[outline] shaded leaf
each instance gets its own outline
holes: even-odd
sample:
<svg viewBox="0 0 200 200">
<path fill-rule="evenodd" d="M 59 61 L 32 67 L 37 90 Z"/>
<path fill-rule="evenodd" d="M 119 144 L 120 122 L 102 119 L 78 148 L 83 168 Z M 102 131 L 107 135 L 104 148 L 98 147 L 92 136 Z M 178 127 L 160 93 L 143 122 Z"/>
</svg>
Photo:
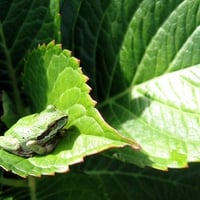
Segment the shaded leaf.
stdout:
<svg viewBox="0 0 200 200">
<path fill-rule="evenodd" d="M 2 93 L 3 110 L 3 115 L 1 117 L 1 121 L 5 124 L 6 124 L 7 127 L 9 127 L 17 121 L 18 117 L 18 116 L 15 112 L 14 114 L 15 107 L 9 97 L 4 90 Z"/>
<path fill-rule="evenodd" d="M 39 188 L 45 188 L 44 191 L 38 190 L 39 199 L 44 199 L 53 198 L 58 199 L 65 195 L 69 199 L 103 199 L 101 200 L 110 199 L 162 199 L 181 199 L 179 200 L 195 199 L 199 197 L 200 195 L 198 188 L 199 178 L 198 165 L 191 166 L 191 169 L 173 170 L 166 172 L 149 169 L 142 169 L 129 164 L 125 163 L 101 156 L 94 156 L 89 158 L 82 164 L 77 167 L 73 167 L 72 172 L 63 176 L 59 175 L 55 177 L 45 177 L 37 181 Z M 49 185 L 48 182 L 53 182 L 53 185 Z M 54 192 L 55 190 L 60 192 Z"/>
<path fill-rule="evenodd" d="M 34 0 L 32 1 L 28 0 L 16 1 L 18 0 L 10 1 L 4 0 L 0 2 L 0 11 L 1 9 L 0 18 L 0 56 L 1 54 L 0 63 L 0 90 L 6 90 L 8 94 L 12 98 L 16 105 L 15 112 L 19 115 L 23 115 L 23 103 L 20 96 L 21 82 L 21 78 L 20 80 L 23 65 L 24 57 L 30 49 L 36 46 L 41 43 L 49 42 L 53 40 L 60 41 L 60 37 L 59 33 L 60 29 L 60 18 L 58 14 L 59 5 L 58 1 L 47 0 L 41 1 Z"/>
</svg>

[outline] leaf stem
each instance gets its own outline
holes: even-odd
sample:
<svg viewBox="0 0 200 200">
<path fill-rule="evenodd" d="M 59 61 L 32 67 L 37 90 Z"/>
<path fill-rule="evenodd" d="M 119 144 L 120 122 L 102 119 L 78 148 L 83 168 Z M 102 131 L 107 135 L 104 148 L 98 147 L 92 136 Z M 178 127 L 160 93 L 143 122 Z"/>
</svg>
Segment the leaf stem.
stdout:
<svg viewBox="0 0 200 200">
<path fill-rule="evenodd" d="M 123 92 L 122 90 L 122 92 L 117 94 L 114 96 L 110 97 L 106 99 L 102 102 L 98 104 L 97 105 L 98 110 L 99 109 L 110 103 L 112 103 L 112 102 L 126 94 L 128 94 L 128 93 L 131 89 L 131 87 L 126 88 Z"/>
<path fill-rule="evenodd" d="M 32 176 L 28 176 L 28 183 L 30 191 L 30 194 L 31 200 L 37 200 L 36 193 L 36 182 L 34 177 Z"/>
<path fill-rule="evenodd" d="M 2 40 L 2 46 L 4 49 L 5 56 L 7 61 L 7 66 L 8 72 L 11 82 L 12 90 L 13 88 L 14 99 L 16 106 L 17 113 L 21 116 L 22 116 L 24 112 L 23 111 L 23 106 L 18 86 L 17 78 L 16 75 L 12 61 L 12 59 L 8 48 L 6 42 L 5 36 L 4 36 L 2 24 L 0 22 L 0 36 Z"/>
</svg>

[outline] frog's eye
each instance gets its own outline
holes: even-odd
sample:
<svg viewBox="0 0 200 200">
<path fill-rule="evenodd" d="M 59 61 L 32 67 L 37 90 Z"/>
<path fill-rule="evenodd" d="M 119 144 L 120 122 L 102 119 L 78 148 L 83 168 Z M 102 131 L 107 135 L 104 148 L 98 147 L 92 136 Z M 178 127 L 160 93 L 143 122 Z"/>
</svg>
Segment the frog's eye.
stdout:
<svg viewBox="0 0 200 200">
<path fill-rule="evenodd" d="M 57 122 L 58 121 L 54 122 L 48 125 L 48 129 L 49 131 L 57 128 Z"/>
<path fill-rule="evenodd" d="M 54 130 L 57 130 L 57 124 L 54 124 L 52 125 L 48 128 L 49 133 L 50 132 Z"/>
<path fill-rule="evenodd" d="M 46 132 L 45 130 L 39 137 L 38 135 L 38 140 L 42 139 L 47 136 L 50 135 L 48 134 L 52 132 L 52 130 L 57 130 L 57 121 L 54 122 L 48 125 L 47 130 L 46 128 Z"/>
<path fill-rule="evenodd" d="M 48 130 L 59 129 L 61 129 L 66 123 L 68 118 L 65 116 L 52 123 L 48 126 Z"/>
</svg>

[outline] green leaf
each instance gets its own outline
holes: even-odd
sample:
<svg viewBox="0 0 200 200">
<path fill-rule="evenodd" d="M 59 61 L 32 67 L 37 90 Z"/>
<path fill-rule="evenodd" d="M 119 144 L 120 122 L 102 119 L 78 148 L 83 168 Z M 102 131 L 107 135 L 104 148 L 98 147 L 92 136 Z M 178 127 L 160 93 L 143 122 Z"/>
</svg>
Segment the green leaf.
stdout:
<svg viewBox="0 0 200 200">
<path fill-rule="evenodd" d="M 102 200 L 104 199 L 104 195 L 97 184 L 99 183 L 94 179 L 92 177 L 88 177 L 86 174 L 82 173 L 74 173 L 72 172 L 67 175 L 58 175 L 53 179 L 52 180 L 52 177 L 41 178 L 43 179 L 38 180 L 38 186 L 41 188 L 45 188 L 45 190 L 43 191 L 38 191 L 38 199 L 48 198 L 55 199 L 63 199 L 64 196 L 65 198 L 66 199 L 77 199 L 82 200 L 89 199 Z M 52 181 L 53 180 L 53 182 L 52 183 L 54 184 L 49 185 L 48 183 Z M 54 191 L 56 190 L 57 192 Z"/>
<path fill-rule="evenodd" d="M 38 189 L 38 199 L 47 199 L 51 197 L 53 199 L 62 199 L 63 196 L 70 200 L 79 199 L 99 199 L 103 200 L 108 199 L 123 199 L 127 200 L 134 199 L 178 199 L 182 200 L 193 199 L 197 199 L 200 197 L 200 193 L 198 188 L 199 178 L 199 166 L 191 166 L 190 170 L 186 169 L 178 170 L 172 170 L 168 173 L 148 168 L 142 169 L 132 165 L 101 156 L 94 156 L 89 158 L 81 165 L 78 168 L 72 169 L 71 173 L 63 175 L 58 175 L 54 177 L 44 177 L 38 180 L 38 188 L 45 188 L 45 191 Z M 51 182 L 51 185 L 47 184 Z"/>
<path fill-rule="evenodd" d="M 15 104 L 14 106 L 11 100 L 5 91 L 3 91 L 2 94 L 3 110 L 3 115 L 1 117 L 1 121 L 5 123 L 7 127 L 9 127 L 17 121 L 18 117 L 16 113 L 14 112 L 15 108 Z"/>
<path fill-rule="evenodd" d="M 60 42 L 60 16 L 58 15 L 59 7 L 59 1 L 49 0 L 39 1 L 35 0 L 31 1 L 30 0 L 12 1 L 2 0 L 0 3 L 0 11 L 1 9 L 0 18 L 0 56 L 1 54 L 0 63 L 1 66 L 0 71 L 0 90 L 6 90 L 8 95 L 11 97 L 16 106 L 16 112 L 19 116 L 23 116 L 23 103 L 20 96 L 21 82 L 20 78 L 23 66 L 24 57 L 31 48 L 36 47 L 40 43 L 49 42 L 53 40 Z"/>
<path fill-rule="evenodd" d="M 198 65 L 193 67 L 168 74 L 136 86 L 131 87 L 124 93 L 115 98 L 110 99 L 105 105 L 104 109 L 108 112 L 112 113 L 110 120 L 115 127 L 128 138 L 135 138 L 138 143 L 142 145 L 142 153 L 145 154 L 147 159 L 151 161 L 150 165 L 157 168 L 165 169 L 166 166 L 171 167 L 183 167 L 187 166 L 187 161 L 192 162 L 200 160 L 199 153 L 200 149 L 199 148 L 200 139 L 199 128 L 199 105 L 198 100 L 200 97 L 199 88 L 200 78 L 198 75 L 200 72 L 200 65 Z M 139 164 L 142 156 L 131 156 L 131 152 L 124 149 L 124 153 L 119 152 L 120 157 Z M 148 163 L 143 163 L 144 165 Z"/>
<path fill-rule="evenodd" d="M 199 135 L 200 124 L 198 119 L 199 111 L 199 76 L 198 78 L 200 59 L 199 55 L 200 47 L 199 27 L 200 23 L 200 1 L 188 0 L 161 1 L 157 0 L 131 1 L 126 0 L 122 1 L 116 1 L 112 0 L 104 4 L 99 1 L 96 4 L 92 1 L 83 2 L 77 12 L 79 15 L 73 24 L 74 36 L 79 35 L 81 38 L 72 40 L 72 44 L 76 47 L 75 55 L 79 57 L 84 64 L 85 69 L 93 81 L 91 84 L 95 89 L 94 95 L 97 99 L 99 103 L 97 106 L 105 119 L 124 136 L 129 139 L 135 139 L 142 147 L 141 151 L 133 151 L 129 148 L 117 150 L 115 155 L 122 160 L 142 166 L 149 166 L 161 169 L 166 169 L 169 167 L 186 167 L 190 162 L 200 161 L 199 153 L 200 133 Z M 88 9 L 91 16 L 98 10 L 97 17 L 88 17 Z M 98 9 L 90 9 L 98 5 Z M 81 36 L 78 34 L 81 29 Z"/>
<path fill-rule="evenodd" d="M 42 45 L 30 53 L 26 61 L 24 76 L 24 87 L 26 92 L 30 98 L 30 104 L 32 108 L 35 107 L 34 112 L 43 110 L 47 105 L 52 104 L 58 108 L 67 112 L 69 117 L 69 120 L 67 124 L 67 134 L 62 139 L 54 152 L 45 156 L 35 156 L 27 159 L 8 153 L 3 150 L 0 151 L 0 162 L 2 167 L 6 169 L 11 170 L 15 173 L 21 176 L 28 176 L 26 175 L 39 176 L 42 174 L 52 174 L 56 172 L 63 172 L 68 171 L 70 165 L 83 161 L 83 157 L 114 147 L 122 147 L 129 144 L 136 148 L 139 148 L 133 141 L 122 138 L 119 134 L 104 121 L 98 112 L 94 107 L 95 104 L 89 95 L 90 88 L 86 85 L 87 77 L 83 75 L 79 66 L 79 61 L 70 55 L 70 52 L 61 49 L 60 45 L 56 45 L 52 42 L 46 46 Z"/>
<path fill-rule="evenodd" d="M 74 0 L 69 2 L 64 0 L 61 8 L 61 12 L 63 20 L 62 27 L 62 31 L 64 47 L 72 50 L 72 52 L 76 54 L 78 58 L 81 57 L 81 62 L 84 68 L 88 65 L 87 74 L 89 77 L 93 77 L 93 79 L 89 80 L 89 83 L 92 88 L 92 94 L 96 96 L 97 94 L 97 89 L 95 76 L 96 70 L 94 66 L 96 66 L 96 60 L 95 60 L 97 48 L 99 33 L 100 29 L 102 25 L 102 18 L 104 15 L 107 8 L 111 1 L 86 1 Z M 94 67 L 88 67 L 92 65 Z M 69 15 L 71 16 L 69 19 Z"/>
<path fill-rule="evenodd" d="M 199 2 L 195 1 L 184 1 L 178 6 L 165 18 L 165 22 L 152 34 L 146 36 L 146 27 L 140 28 L 139 23 L 149 23 L 152 6 L 156 11 L 164 5 L 153 3 L 149 5 L 147 0 L 140 5 L 140 10 L 136 12 L 130 22 L 121 48 L 119 52 L 119 58 L 117 67 L 114 71 L 110 84 L 107 88 L 111 89 L 107 95 L 107 99 L 99 105 L 105 118 L 127 138 L 134 138 L 142 147 L 142 152 L 133 152 L 129 149 L 123 150 L 118 155 L 120 159 L 140 165 L 148 165 L 155 168 L 164 169 L 168 167 L 186 167 L 188 162 L 200 161 L 199 151 L 200 137 L 199 131 L 200 125 L 198 117 L 199 113 L 199 88 L 200 78 L 198 75 L 200 71 L 199 65 L 195 66 L 193 65 L 200 63 L 199 50 L 200 49 L 199 32 L 200 17 L 199 16 Z M 120 83 L 120 78 L 125 88 L 118 91 L 115 87 L 116 82 Z M 146 40 L 147 44 L 144 51 L 138 45 Z M 137 32 L 145 35 L 141 42 L 141 39 Z M 119 72 L 121 73 L 117 81 L 115 77 Z M 110 94 L 119 91 L 115 95 L 110 96 Z M 144 54 L 139 57 L 140 53 Z"/>
</svg>

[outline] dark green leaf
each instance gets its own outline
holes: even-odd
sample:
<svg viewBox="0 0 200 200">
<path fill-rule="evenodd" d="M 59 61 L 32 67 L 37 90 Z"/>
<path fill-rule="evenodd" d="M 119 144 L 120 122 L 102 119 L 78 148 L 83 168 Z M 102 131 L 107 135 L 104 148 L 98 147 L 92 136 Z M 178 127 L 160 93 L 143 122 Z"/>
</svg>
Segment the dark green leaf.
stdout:
<svg viewBox="0 0 200 200">
<path fill-rule="evenodd" d="M 45 188 L 45 190 L 38 190 L 38 199 L 58 199 L 64 196 L 68 199 L 99 199 L 103 200 L 110 199 L 123 199 L 127 200 L 134 199 L 165 199 L 163 200 L 172 199 L 184 200 L 191 199 L 197 199 L 200 197 L 200 193 L 198 188 L 199 178 L 198 165 L 191 166 L 191 169 L 173 170 L 167 172 L 150 169 L 142 169 L 108 158 L 101 156 L 95 156 L 92 158 L 88 158 L 83 165 L 72 169 L 72 172 L 63 176 L 59 175 L 55 177 L 45 177 L 39 180 L 38 183 L 39 188 Z M 47 184 L 53 181 L 52 185 Z"/>
<path fill-rule="evenodd" d="M 20 77 L 22 72 L 24 57 L 30 49 L 36 46 L 41 43 L 49 42 L 53 40 L 60 41 L 60 34 L 59 36 L 60 28 L 60 18 L 58 14 L 59 5 L 59 1 L 45 0 L 41 1 L 35 0 L 24 0 L 18 1 L 16 0 L 12 1 L 2 0 L 0 3 L 0 56 L 1 54 L 0 63 L 0 90 L 6 90 L 9 95 L 13 100 L 16 106 L 16 110 L 15 112 L 22 116 L 24 111 L 22 104 L 23 104 L 22 100 L 20 96 L 21 82 Z"/>
</svg>

